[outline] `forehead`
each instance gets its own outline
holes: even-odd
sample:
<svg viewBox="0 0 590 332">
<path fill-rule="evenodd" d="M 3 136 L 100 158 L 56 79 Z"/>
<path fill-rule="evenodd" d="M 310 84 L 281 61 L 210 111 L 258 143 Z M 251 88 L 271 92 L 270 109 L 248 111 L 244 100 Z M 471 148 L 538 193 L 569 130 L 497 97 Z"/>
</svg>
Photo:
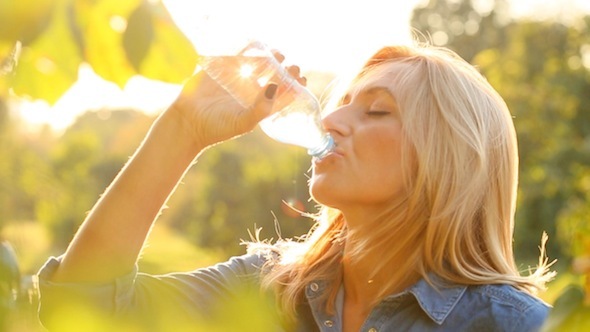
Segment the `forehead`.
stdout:
<svg viewBox="0 0 590 332">
<path fill-rule="evenodd" d="M 394 97 L 398 88 L 398 78 L 400 71 L 400 64 L 394 62 L 392 63 L 381 64 L 370 69 L 352 81 L 348 88 L 347 93 L 350 97 L 360 94 L 378 92 L 387 93 Z"/>
</svg>

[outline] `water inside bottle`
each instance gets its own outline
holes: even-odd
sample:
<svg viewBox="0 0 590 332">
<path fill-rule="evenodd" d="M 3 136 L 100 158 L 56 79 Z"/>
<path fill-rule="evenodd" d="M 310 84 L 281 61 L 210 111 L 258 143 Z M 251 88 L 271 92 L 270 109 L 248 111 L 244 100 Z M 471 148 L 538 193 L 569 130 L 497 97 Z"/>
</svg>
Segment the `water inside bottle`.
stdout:
<svg viewBox="0 0 590 332">
<path fill-rule="evenodd" d="M 278 87 L 273 108 L 273 114 L 260 122 L 261 129 L 270 137 L 280 142 L 304 147 L 311 151 L 325 145 L 326 134 L 323 130 L 320 121 L 320 106 L 318 101 L 309 90 L 302 86 L 274 59 L 262 56 L 254 56 L 237 55 L 233 56 L 223 56 L 203 57 L 200 64 L 207 73 L 233 96 L 243 107 L 248 107 L 253 104 L 262 87 L 270 81 L 277 83 Z"/>
<path fill-rule="evenodd" d="M 260 122 L 260 127 L 266 134 L 279 142 L 301 146 L 307 148 L 308 150 L 317 148 L 321 143 L 325 134 L 320 128 L 315 119 L 306 113 L 300 112 L 288 112 L 292 109 L 307 107 L 307 101 L 296 100 L 291 103 L 279 113 L 273 114 Z"/>
<path fill-rule="evenodd" d="M 211 77 L 231 94 L 242 106 L 247 107 L 253 104 L 260 89 L 263 86 L 275 75 L 276 70 L 272 70 L 271 60 L 263 56 L 254 56 L 233 55 L 229 56 L 205 56 L 201 58 L 200 64 L 207 73 Z"/>
</svg>

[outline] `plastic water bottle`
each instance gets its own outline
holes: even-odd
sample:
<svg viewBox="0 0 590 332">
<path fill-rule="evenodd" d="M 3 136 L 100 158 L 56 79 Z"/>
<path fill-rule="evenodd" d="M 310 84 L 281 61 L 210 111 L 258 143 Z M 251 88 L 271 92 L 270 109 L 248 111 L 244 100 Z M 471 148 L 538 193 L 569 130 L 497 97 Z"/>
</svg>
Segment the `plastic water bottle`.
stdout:
<svg viewBox="0 0 590 332">
<path fill-rule="evenodd" d="M 250 107 L 254 102 L 262 87 L 270 81 L 276 83 L 278 87 L 271 115 L 260 122 L 261 129 L 270 137 L 280 142 L 300 146 L 306 148 L 309 154 L 317 158 L 321 158 L 331 151 L 335 145 L 331 136 L 324 131 L 320 121 L 321 117 L 321 109 L 319 101 L 311 92 L 288 73 L 284 66 L 279 63 L 266 45 L 257 41 L 253 41 L 236 54 L 228 55 L 213 55 L 201 54 L 200 67 L 244 107 Z"/>
</svg>

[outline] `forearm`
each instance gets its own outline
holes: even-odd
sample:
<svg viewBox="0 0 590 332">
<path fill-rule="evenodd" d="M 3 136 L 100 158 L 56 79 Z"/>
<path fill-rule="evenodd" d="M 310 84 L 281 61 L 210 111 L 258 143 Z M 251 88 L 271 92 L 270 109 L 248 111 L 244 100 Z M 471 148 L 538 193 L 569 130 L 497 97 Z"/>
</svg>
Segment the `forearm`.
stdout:
<svg viewBox="0 0 590 332">
<path fill-rule="evenodd" d="M 191 131 L 185 129 L 181 117 L 175 115 L 173 110 L 168 110 L 154 124 L 143 142 L 134 155 L 99 200 L 88 215 L 67 250 L 61 265 L 54 276 L 54 281 L 77 281 L 98 282 L 110 280 L 131 270 L 137 259 L 151 227 L 162 207 L 191 163 L 202 149 L 194 140 L 181 134 Z"/>
<path fill-rule="evenodd" d="M 244 108 L 206 75 L 199 71 L 186 84 L 179 96 L 168 110 L 155 122 L 143 143 L 93 208 L 70 244 L 60 266 L 53 277 L 53 281 L 70 282 L 104 282 L 129 272 L 135 263 L 151 227 L 162 207 L 194 159 L 204 148 L 251 131 L 261 119 L 271 113 L 277 84 L 269 84 L 265 90 L 261 91 L 252 107 Z"/>
</svg>

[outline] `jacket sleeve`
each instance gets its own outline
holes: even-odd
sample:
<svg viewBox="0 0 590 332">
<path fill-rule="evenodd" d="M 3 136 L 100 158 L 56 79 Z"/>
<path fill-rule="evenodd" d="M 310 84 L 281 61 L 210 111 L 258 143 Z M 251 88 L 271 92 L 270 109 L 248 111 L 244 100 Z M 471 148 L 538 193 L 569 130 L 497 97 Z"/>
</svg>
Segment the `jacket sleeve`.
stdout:
<svg viewBox="0 0 590 332">
<path fill-rule="evenodd" d="M 60 258 L 50 258 L 39 272 L 40 305 L 39 314 L 43 325 L 51 331 L 93 331 L 120 330 L 122 326 L 130 330 L 139 326 L 141 331 L 199 330 L 197 326 L 210 323 L 211 318 L 221 318 L 231 306 L 244 301 L 261 301 L 259 282 L 260 270 L 264 262 L 264 257 L 258 254 L 233 257 L 226 262 L 184 273 L 175 273 L 163 275 L 151 275 L 138 272 L 136 267 L 127 274 L 105 284 L 63 283 L 52 282 L 51 277 L 60 264 Z M 254 307 L 267 304 L 251 302 Z"/>
</svg>

